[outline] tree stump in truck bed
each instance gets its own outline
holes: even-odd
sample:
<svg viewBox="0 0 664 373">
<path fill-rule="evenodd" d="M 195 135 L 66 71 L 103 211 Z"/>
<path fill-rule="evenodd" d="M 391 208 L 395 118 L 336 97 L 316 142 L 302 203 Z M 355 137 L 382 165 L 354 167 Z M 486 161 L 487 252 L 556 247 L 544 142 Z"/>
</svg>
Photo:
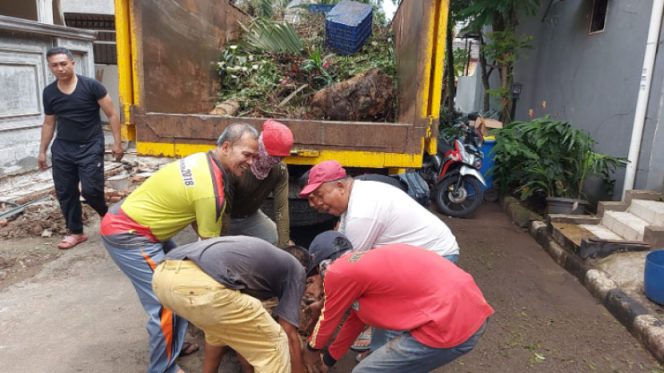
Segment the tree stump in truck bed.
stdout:
<svg viewBox="0 0 664 373">
<path fill-rule="evenodd" d="M 331 85 L 315 93 L 311 101 L 311 109 L 310 114 L 311 118 L 321 118 L 340 121 L 391 121 L 394 94 L 392 79 L 378 69 L 372 69 L 348 80 Z"/>
</svg>

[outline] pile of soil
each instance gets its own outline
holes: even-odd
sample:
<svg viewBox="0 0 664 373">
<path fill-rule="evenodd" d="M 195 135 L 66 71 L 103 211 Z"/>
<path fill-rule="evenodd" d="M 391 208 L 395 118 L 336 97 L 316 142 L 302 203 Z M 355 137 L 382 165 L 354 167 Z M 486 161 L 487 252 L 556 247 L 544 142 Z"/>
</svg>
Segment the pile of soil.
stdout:
<svg viewBox="0 0 664 373">
<path fill-rule="evenodd" d="M 26 206 L 22 213 L 0 220 L 0 240 L 17 239 L 31 237 L 48 237 L 65 235 L 67 233 L 64 220 L 57 200 L 53 191 L 49 196 L 47 188 L 33 196 L 24 197 L 24 203 L 33 203 Z M 162 165 L 172 160 L 155 158 L 154 160 L 122 160 L 124 169 L 122 173 L 111 176 L 107 175 L 104 189 L 106 203 L 110 206 L 118 202 L 127 196 Z M 84 226 L 89 224 L 91 218 L 97 216 L 96 212 L 89 206 L 82 202 L 82 214 Z M 0 202 L 0 214 L 18 206 L 14 203 Z M 47 194 L 44 200 L 35 202 L 39 196 Z M 124 182 L 114 185 L 114 179 L 120 179 Z"/>
<path fill-rule="evenodd" d="M 62 235 L 66 234 L 65 222 L 58 203 L 55 197 L 52 196 L 40 202 L 25 207 L 24 212 L 16 216 L 11 220 L 0 222 L 0 239 L 12 239 L 30 237 L 48 237 Z M 91 215 L 96 214 L 93 209 L 84 204 L 82 212 L 84 225 L 87 224 Z"/>
<path fill-rule="evenodd" d="M 64 236 L 67 232 L 65 221 L 58 202 L 52 195 L 42 201 L 26 206 L 23 212 L 8 219 L 4 219 L 0 220 L 0 239 L 4 240 L 31 237 L 42 237 L 46 238 L 54 236 Z M 106 202 L 110 205 L 119 201 L 130 193 L 138 184 L 133 183 L 125 190 L 116 191 L 110 188 L 106 188 L 105 193 Z M 96 212 L 88 205 L 82 202 L 82 216 L 84 225 L 89 224 L 91 217 L 96 216 Z M 0 209 L 0 213 L 14 207 L 6 204 L 4 209 Z"/>
<path fill-rule="evenodd" d="M 64 219 L 58 202 L 53 193 L 36 202 L 35 197 L 31 198 L 33 203 L 26 206 L 22 212 L 6 219 L 0 219 L 0 241 L 4 241 L 3 249 L 0 253 L 0 288 L 4 287 L 30 277 L 39 271 L 42 266 L 62 255 L 64 251 L 55 249 L 55 246 L 67 232 Z M 110 187 L 108 181 L 105 190 L 105 199 L 109 206 L 124 198 L 147 178 L 149 172 L 155 170 L 157 166 L 136 163 L 128 164 L 127 187 L 121 190 L 116 190 Z M 82 203 L 82 214 L 84 226 L 92 226 L 99 223 L 99 218 L 97 214 L 89 205 Z M 0 213 L 16 208 L 17 204 L 0 202 Z"/>
</svg>

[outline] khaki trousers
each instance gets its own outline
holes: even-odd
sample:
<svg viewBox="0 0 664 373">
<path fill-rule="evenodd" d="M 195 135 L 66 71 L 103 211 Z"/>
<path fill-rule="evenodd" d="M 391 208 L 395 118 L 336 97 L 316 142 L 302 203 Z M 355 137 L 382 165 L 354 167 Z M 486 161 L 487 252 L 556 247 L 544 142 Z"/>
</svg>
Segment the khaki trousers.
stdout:
<svg viewBox="0 0 664 373">
<path fill-rule="evenodd" d="M 201 270 L 194 262 L 186 260 L 168 260 L 158 265 L 153 277 L 153 288 L 156 295 L 163 305 L 171 309 L 178 315 L 186 319 L 204 331 L 206 342 L 215 346 L 229 346 L 242 356 L 254 367 L 256 372 L 290 372 L 290 359 L 287 336 L 281 327 L 266 311 L 259 300 L 236 290 L 227 288 Z"/>
</svg>

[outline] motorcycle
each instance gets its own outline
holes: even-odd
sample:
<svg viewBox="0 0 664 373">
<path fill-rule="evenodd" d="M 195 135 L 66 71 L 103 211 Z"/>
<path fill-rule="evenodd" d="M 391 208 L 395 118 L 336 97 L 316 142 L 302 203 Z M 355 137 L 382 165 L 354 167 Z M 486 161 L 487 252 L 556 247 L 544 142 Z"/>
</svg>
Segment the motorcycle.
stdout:
<svg viewBox="0 0 664 373">
<path fill-rule="evenodd" d="M 470 114 L 462 120 L 457 122 L 452 129 L 457 131 L 457 133 L 439 141 L 437 154 L 428 157 L 423 164 L 422 175 L 432 186 L 432 198 L 440 212 L 455 217 L 470 217 L 481 204 L 484 198 L 484 191 L 486 183 L 480 171 L 483 160 L 483 154 L 481 150 L 483 139 L 481 133 L 469 125 L 467 121 L 477 119 L 477 114 Z"/>
</svg>

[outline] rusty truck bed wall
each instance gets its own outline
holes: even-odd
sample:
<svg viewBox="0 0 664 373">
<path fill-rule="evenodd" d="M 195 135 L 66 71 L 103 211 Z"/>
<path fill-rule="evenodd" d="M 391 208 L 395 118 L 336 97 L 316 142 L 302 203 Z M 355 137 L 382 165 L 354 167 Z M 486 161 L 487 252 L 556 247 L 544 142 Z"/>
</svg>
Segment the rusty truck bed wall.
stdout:
<svg viewBox="0 0 664 373">
<path fill-rule="evenodd" d="M 407 152 L 408 143 L 403 141 L 409 137 L 413 125 L 394 123 L 342 122 L 278 119 L 289 126 L 295 135 L 296 145 L 300 150 L 312 150 L 329 148 L 340 149 L 356 149 L 360 143 L 364 151 L 372 151 L 403 153 Z M 223 129 L 231 123 L 238 122 L 238 118 L 224 117 L 210 115 L 150 113 L 144 115 L 136 113 L 136 117 L 140 119 L 141 124 L 137 129 L 141 141 L 152 142 L 162 142 L 166 139 L 180 145 L 213 144 Z M 241 121 L 261 128 L 264 119 L 258 118 L 242 118 Z"/>
<path fill-rule="evenodd" d="M 221 50 L 227 41 L 238 37 L 238 20 L 246 24 L 250 18 L 225 0 L 132 0 L 135 31 L 137 44 L 139 77 L 141 97 L 141 109 L 145 112 L 160 112 L 185 114 L 207 112 L 213 107 L 219 90 L 219 80 L 214 68 L 214 63 L 218 60 Z"/>
<path fill-rule="evenodd" d="M 135 37 L 140 41 L 136 46 L 137 60 L 142 62 L 137 79 L 142 80 L 140 104 L 133 107 L 132 120 L 136 125 L 137 148 L 140 153 L 156 155 L 181 156 L 210 147 L 226 125 L 238 121 L 251 123 L 260 129 L 264 118 L 233 118 L 199 114 L 210 111 L 218 88 L 214 67 L 221 49 L 238 31 L 237 20 L 247 17 L 226 1 L 212 0 L 187 1 L 183 0 L 134 0 L 134 17 L 140 13 L 141 27 L 134 27 Z M 339 122 L 274 118 L 289 125 L 295 136 L 295 156 L 288 158 L 290 164 L 311 164 L 323 159 L 318 156 L 326 150 L 343 151 L 393 153 L 396 157 L 387 156 L 376 163 L 383 167 L 411 167 L 421 160 L 423 139 L 428 122 L 427 111 L 422 109 L 428 99 L 422 94 L 423 86 L 430 83 L 431 58 L 430 45 L 433 41 L 429 34 L 430 23 L 437 20 L 431 14 L 444 0 L 404 0 L 392 23 L 395 35 L 399 89 L 399 123 L 359 122 Z M 362 167 L 362 161 L 357 159 L 352 163 Z"/>
<path fill-rule="evenodd" d="M 413 123 L 417 127 L 426 127 L 429 111 L 429 95 L 423 96 L 422 92 L 428 90 L 431 83 L 431 53 L 427 53 L 433 45 L 437 42 L 434 36 L 430 34 L 430 23 L 435 22 L 436 14 L 436 9 L 440 7 L 439 0 L 403 1 L 395 15 L 392 27 L 395 37 L 395 50 L 397 62 L 398 85 L 398 121 L 406 123 Z M 439 43 L 444 43 L 444 39 Z"/>
</svg>

